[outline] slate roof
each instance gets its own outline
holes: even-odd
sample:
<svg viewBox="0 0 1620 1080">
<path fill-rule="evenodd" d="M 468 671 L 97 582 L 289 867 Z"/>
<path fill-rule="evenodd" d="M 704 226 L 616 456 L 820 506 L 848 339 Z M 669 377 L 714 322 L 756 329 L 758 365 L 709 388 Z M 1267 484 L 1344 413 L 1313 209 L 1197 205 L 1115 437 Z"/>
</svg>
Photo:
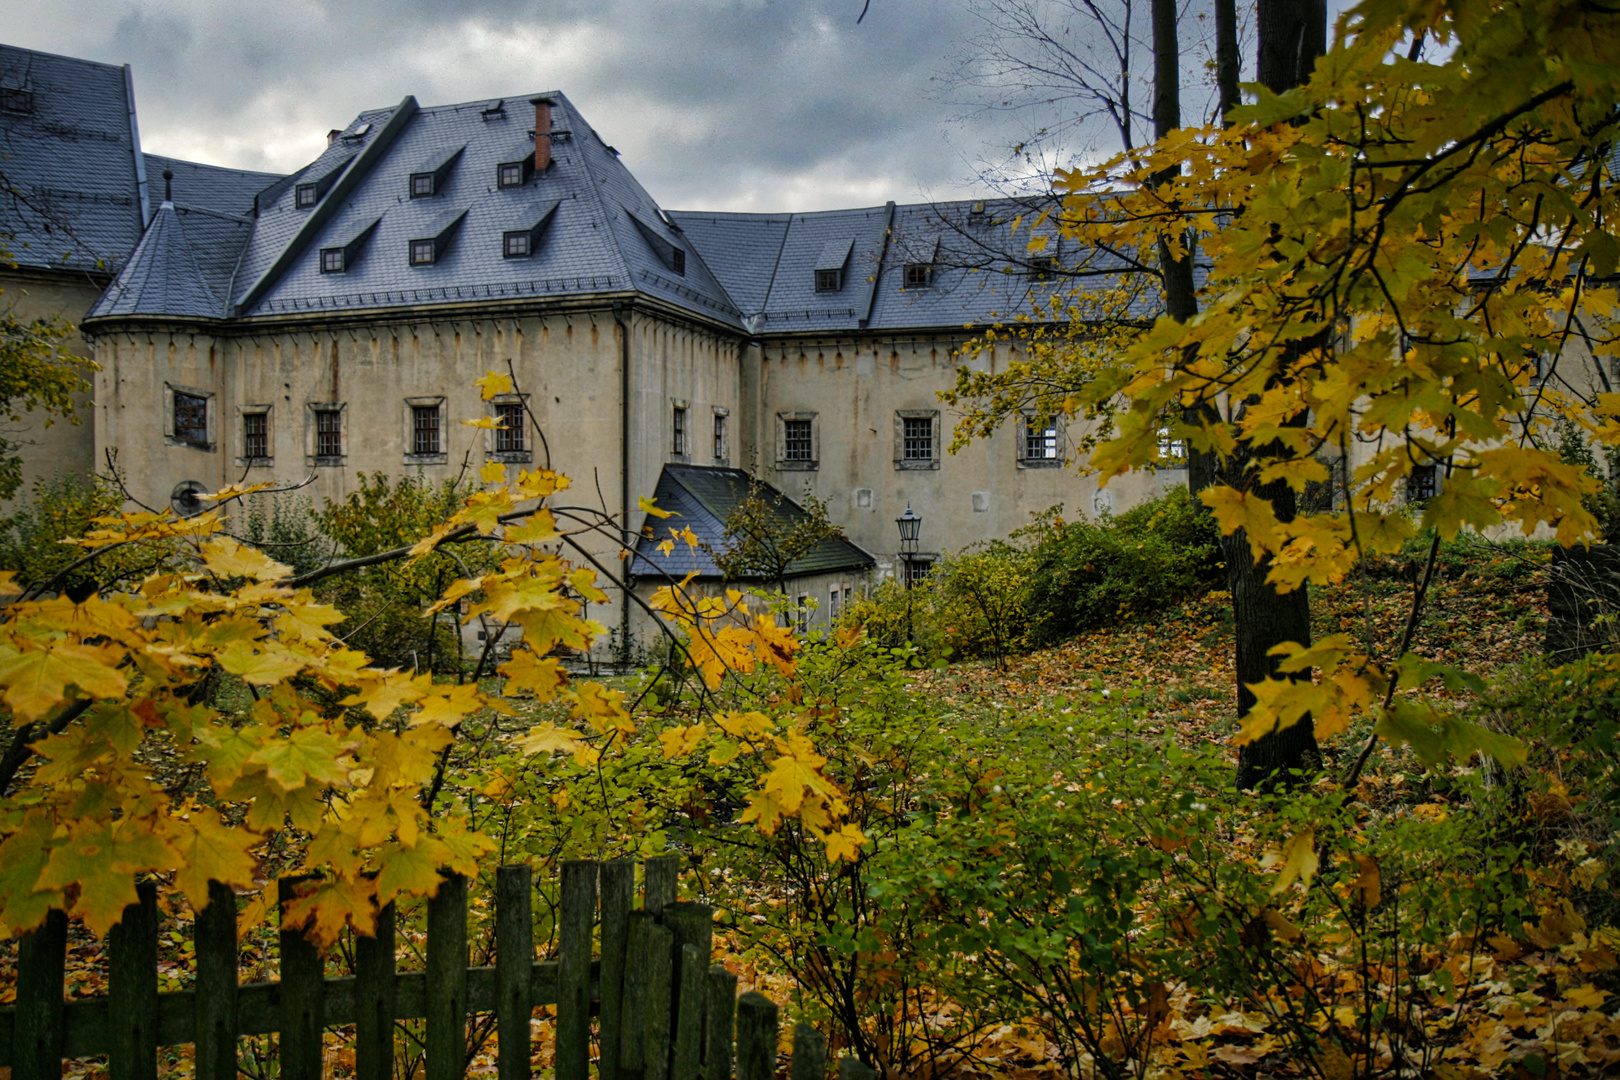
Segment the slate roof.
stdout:
<svg viewBox="0 0 1620 1080">
<path fill-rule="evenodd" d="M 675 211 L 670 215 L 707 259 L 738 307 L 750 332 L 757 335 L 858 330 L 907 330 L 958 328 L 1031 313 L 1064 281 L 1042 282 L 1033 273 L 1036 257 L 1053 258 L 1068 268 L 1082 263 L 1104 269 L 1123 268 L 1122 261 L 1103 252 L 1081 252 L 1062 239 L 1052 223 L 1033 224 L 1039 213 L 1012 200 L 900 205 L 800 214 L 728 214 Z M 847 251 L 841 289 L 818 291 L 816 270 L 827 269 Z M 934 269 L 927 287 L 906 287 L 907 264 L 931 264 Z M 1048 245 L 1038 256 L 1027 250 L 1033 236 L 1045 236 Z M 1140 316 L 1152 316 L 1156 306 L 1150 297 L 1138 305 Z"/>
<path fill-rule="evenodd" d="M 724 578 L 712 556 L 700 546 L 694 549 L 678 539 L 668 556 L 658 550 L 658 544 L 668 537 L 668 528 L 689 528 L 703 541 L 715 546 L 722 543 L 726 520 L 747 495 L 751 476 L 742 469 L 672 464 L 664 465 L 654 495 L 657 506 L 675 515 L 665 519 L 647 518 L 655 535 L 639 537 L 631 569 L 632 575 L 662 579 L 666 576 L 679 580 L 694 572 L 701 578 Z M 846 539 L 827 539 L 788 568 L 790 577 L 870 568 L 876 562 L 871 555 Z M 775 504 L 775 516 L 786 528 L 807 517 L 806 510 L 768 484 L 762 484 L 764 496 Z"/>
<path fill-rule="evenodd" d="M 528 97 L 484 101 L 420 109 L 411 97 L 394 108 L 362 113 L 301 175 L 319 177 L 347 156 L 354 159 L 314 209 L 296 206 L 296 181 L 260 195 L 258 218 L 230 295 L 234 315 L 250 318 L 316 310 L 373 309 L 481 299 L 495 300 L 637 291 L 740 329 L 739 312 L 703 261 L 609 148 L 560 93 L 547 93 L 552 102 L 552 165 L 517 188 L 499 188 L 496 169 L 529 139 L 535 116 Z M 411 266 L 408 243 L 436 219 L 464 210 L 467 215 L 452 243 L 431 266 Z M 380 225 L 361 256 L 342 273 L 322 273 L 319 254 L 380 217 Z M 532 256 L 504 258 L 503 233 L 533 224 L 533 207 L 556 202 L 556 210 Z M 436 195 L 411 198 L 409 176 L 465 145 Z M 674 271 L 641 230 L 684 254 L 684 274 Z"/>
<path fill-rule="evenodd" d="M 142 160 L 134 120 L 128 68 L 0 45 L 0 87 L 31 92 L 31 110 L 0 109 L 0 233 L 11 256 L 19 265 L 111 273 L 121 266 L 140 238 L 143 225 Z"/>
<path fill-rule="evenodd" d="M 172 158 L 148 153 L 143 155 L 153 205 L 164 199 L 166 184 L 162 173 L 172 171 L 172 201 L 182 208 L 200 209 L 247 218 L 252 218 L 256 195 L 284 179 L 280 174 L 233 169 Z"/>
<path fill-rule="evenodd" d="M 252 219 L 182 207 L 164 201 L 123 270 L 93 306 L 87 318 L 161 312 L 170 317 L 218 319 L 224 315 L 233 273 L 252 228 Z"/>
</svg>

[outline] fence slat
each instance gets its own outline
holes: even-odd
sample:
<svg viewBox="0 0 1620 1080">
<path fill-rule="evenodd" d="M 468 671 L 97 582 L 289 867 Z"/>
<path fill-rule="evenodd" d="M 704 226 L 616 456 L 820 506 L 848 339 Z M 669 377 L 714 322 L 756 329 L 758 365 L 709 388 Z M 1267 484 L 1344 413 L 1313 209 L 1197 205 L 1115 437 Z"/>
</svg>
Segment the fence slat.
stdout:
<svg viewBox="0 0 1620 1080">
<path fill-rule="evenodd" d="M 297 899 L 297 888 L 308 876 L 281 878 L 278 882 L 278 901 L 281 921 L 279 934 L 280 970 L 278 1009 L 280 1067 L 282 1080 L 322 1080 L 322 1023 L 324 1015 L 324 965 L 319 949 L 305 937 L 304 927 L 287 925 L 286 908 Z"/>
<path fill-rule="evenodd" d="M 357 937 L 355 943 L 355 976 L 353 982 L 354 1020 L 356 1027 L 356 1080 L 392 1080 L 394 1027 L 396 1015 L 395 945 L 396 929 L 396 911 L 393 903 L 388 903 L 377 914 L 374 937 Z M 328 987 L 327 1003 L 329 1009 L 335 1002 L 334 987 Z"/>
<path fill-rule="evenodd" d="M 643 909 L 658 914 L 664 907 L 676 900 L 680 858 L 679 854 L 672 853 L 648 858 L 645 862 L 645 871 Z"/>
<path fill-rule="evenodd" d="M 426 973 L 429 992 L 425 1027 L 426 1059 L 426 1080 L 460 1080 L 464 1073 L 466 1061 L 467 927 L 467 879 L 460 874 L 447 874 L 438 891 L 428 902 L 428 934 L 426 946 Z"/>
<path fill-rule="evenodd" d="M 635 860 L 625 858 L 604 862 L 599 869 L 599 882 L 601 913 L 601 962 L 599 1023 L 600 1057 L 599 1071 L 601 1080 L 619 1080 L 619 1050 L 622 1021 L 623 984 L 629 927 L 629 915 L 634 903 Z"/>
<path fill-rule="evenodd" d="M 662 1031 L 661 1043 L 667 1049 L 669 955 L 673 938 L 671 932 L 658 924 L 652 911 L 630 911 L 623 999 L 623 1024 L 620 1045 L 619 1080 L 655 1080 L 649 1061 L 655 1031 Z M 662 1077 L 666 1058 L 660 1057 L 657 1076 Z"/>
<path fill-rule="evenodd" d="M 675 1073 L 676 1080 L 692 1080 L 701 1062 L 703 1033 L 702 1012 L 705 997 L 703 986 L 712 951 L 713 927 L 713 909 L 709 905 L 693 901 L 677 901 L 666 905 L 660 915 L 661 922 L 670 928 L 674 936 L 672 986 L 675 990 L 671 1029 L 675 1032 L 672 1064 L 685 1062 L 692 1074 Z M 685 969 L 684 954 L 687 946 L 692 946 L 698 955 L 690 976 Z M 682 1035 L 693 1040 L 691 1048 L 682 1047 Z"/>
<path fill-rule="evenodd" d="M 196 1024 L 194 1035 L 196 1080 L 237 1080 L 237 999 L 238 981 L 235 895 L 230 888 L 216 881 L 209 881 L 209 903 L 196 914 L 194 929 L 196 966 L 195 996 Z"/>
<path fill-rule="evenodd" d="M 589 860 L 573 860 L 562 863 L 559 928 L 559 996 L 556 1026 L 556 1080 L 589 1080 L 590 1040 L 590 986 L 591 930 L 595 915 L 597 863 Z"/>
<path fill-rule="evenodd" d="M 670 1024 L 672 1013 L 672 979 L 674 939 L 669 928 L 655 924 L 644 936 L 647 942 L 646 967 L 647 971 L 645 1004 L 646 1014 L 643 1029 L 643 1052 L 644 1080 L 667 1080 L 669 1070 Z"/>
<path fill-rule="evenodd" d="M 158 921 L 156 883 L 144 882 L 137 885 L 137 903 L 126 906 L 119 922 L 108 934 L 109 973 L 107 1014 L 109 1071 L 112 1080 L 157 1080 L 156 1058 L 158 1031 Z"/>
<path fill-rule="evenodd" d="M 877 1071 L 854 1056 L 846 1056 L 839 1059 L 838 1074 L 838 1080 L 875 1080 Z"/>
<path fill-rule="evenodd" d="M 670 1080 L 701 1080 L 703 1025 L 703 1011 L 705 995 L 705 964 L 708 958 L 696 945 L 688 943 L 676 945 L 675 955 L 680 959 L 675 983 L 674 1020 L 670 1072 Z M 680 938 L 677 930 L 676 941 Z"/>
<path fill-rule="evenodd" d="M 66 941 L 68 921 L 65 912 L 54 908 L 49 910 L 42 925 L 22 938 L 19 944 L 13 1046 L 13 1077 L 17 1080 L 60 1080 L 65 1034 L 64 1002 Z"/>
<path fill-rule="evenodd" d="M 778 1007 L 758 991 L 751 991 L 739 997 L 737 1007 L 736 1073 L 738 1080 L 773 1080 L 775 1071 L 778 1022 Z"/>
<path fill-rule="evenodd" d="M 531 980 L 533 969 L 532 890 L 532 870 L 527 864 L 498 867 L 496 878 L 496 955 L 498 1063 L 498 1080 L 529 1080 L 531 1075 L 530 1060 Z"/>
<path fill-rule="evenodd" d="M 733 1080 L 733 1054 L 735 1033 L 736 991 L 738 979 L 720 964 L 710 966 L 707 973 L 704 1014 L 705 1024 L 704 1080 Z"/>
<path fill-rule="evenodd" d="M 801 1022 L 795 1026 L 790 1070 L 791 1080 L 826 1080 L 827 1040 L 812 1024 Z"/>
</svg>

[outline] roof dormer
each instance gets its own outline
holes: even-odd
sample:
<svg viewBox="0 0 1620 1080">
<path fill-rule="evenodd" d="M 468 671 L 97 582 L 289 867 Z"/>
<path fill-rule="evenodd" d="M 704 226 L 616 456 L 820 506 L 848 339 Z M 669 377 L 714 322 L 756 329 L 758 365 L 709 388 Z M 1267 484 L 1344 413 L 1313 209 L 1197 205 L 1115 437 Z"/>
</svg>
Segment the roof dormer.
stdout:
<svg viewBox="0 0 1620 1080">
<path fill-rule="evenodd" d="M 843 288 L 845 272 L 853 247 L 853 237 L 827 241 L 815 264 L 815 276 L 814 283 L 816 292 L 837 292 Z"/>
<path fill-rule="evenodd" d="M 354 268 L 366 249 L 381 220 L 380 216 L 353 233 L 342 243 L 320 249 L 320 269 L 322 273 L 342 273 Z"/>
<path fill-rule="evenodd" d="M 675 274 L 685 276 L 685 251 L 633 214 L 627 215 L 650 247 L 664 265 Z"/>
<path fill-rule="evenodd" d="M 300 209 L 307 209 L 315 206 L 337 180 L 353 159 L 353 154 L 331 165 L 324 173 L 313 179 L 299 182 L 295 188 L 295 206 Z"/>
<path fill-rule="evenodd" d="M 512 226 L 503 232 L 503 258 L 529 258 L 538 251 L 541 240 L 557 209 L 559 201 L 553 200 L 548 203 L 531 205 Z"/>
<path fill-rule="evenodd" d="M 442 191 L 453 167 L 465 149 L 465 144 L 435 153 L 410 173 L 409 184 L 409 194 L 411 198 L 428 197 L 438 194 Z"/>
<path fill-rule="evenodd" d="M 535 173 L 535 156 L 530 145 L 526 142 L 519 147 L 515 147 L 509 157 L 497 165 L 497 186 L 504 189 L 524 186 Z"/>
<path fill-rule="evenodd" d="M 35 96 L 32 90 L 20 87 L 0 86 L 0 110 L 18 113 L 33 113 L 35 108 Z"/>
<path fill-rule="evenodd" d="M 409 261 L 412 266 L 425 266 L 435 264 L 446 251 L 467 214 L 467 210 L 463 208 L 458 210 L 452 210 L 438 216 L 409 241 Z"/>
</svg>

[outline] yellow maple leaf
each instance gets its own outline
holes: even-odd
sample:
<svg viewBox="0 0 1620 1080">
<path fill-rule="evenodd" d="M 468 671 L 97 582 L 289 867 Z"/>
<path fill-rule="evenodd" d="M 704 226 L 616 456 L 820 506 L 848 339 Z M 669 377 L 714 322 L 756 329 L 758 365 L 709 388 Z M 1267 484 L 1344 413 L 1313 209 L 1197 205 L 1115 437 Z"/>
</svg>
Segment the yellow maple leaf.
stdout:
<svg viewBox="0 0 1620 1080">
<path fill-rule="evenodd" d="M 303 659 L 289 653 L 286 648 L 271 642 L 250 642 L 237 640 L 218 652 L 215 657 L 223 669 L 254 685 L 271 685 L 282 682 L 296 674 L 304 667 Z"/>
<path fill-rule="evenodd" d="M 672 728 L 662 732 L 658 736 L 662 744 L 664 758 L 669 759 L 683 757 L 695 751 L 707 734 L 707 725 L 700 722 L 689 726 Z"/>
<path fill-rule="evenodd" d="M 214 572 L 223 576 L 248 577 L 258 581 L 275 581 L 291 576 L 292 568 L 271 559 L 258 550 L 241 544 L 228 536 L 221 536 L 204 543 L 201 549 L 204 565 Z"/>
<path fill-rule="evenodd" d="M 111 650 L 58 641 L 47 648 L 20 648 L 0 638 L 0 687 L 4 687 L 4 701 L 19 721 L 39 720 L 65 700 L 66 686 L 74 685 L 95 697 L 119 697 L 127 691 L 128 681 L 114 666 L 116 656 Z"/>
<path fill-rule="evenodd" d="M 1280 867 L 1278 879 L 1270 891 L 1273 896 L 1281 895 L 1297 880 L 1307 889 L 1319 868 L 1319 860 L 1314 848 L 1314 831 L 1308 829 L 1288 839 L 1281 850 L 1269 852 L 1261 861 L 1261 868 Z"/>
<path fill-rule="evenodd" d="M 490 461 L 481 467 L 479 474 L 481 481 L 487 484 L 496 484 L 504 481 L 506 473 L 506 465 L 499 461 Z"/>
<path fill-rule="evenodd" d="M 638 500 L 638 506 L 640 510 L 650 515 L 661 519 L 673 516 L 673 512 L 661 509 L 656 506 L 654 500 L 643 496 Z"/>
<path fill-rule="evenodd" d="M 559 727 L 552 723 L 548 722 L 532 728 L 525 734 L 515 740 L 515 745 L 525 753 L 530 754 L 563 752 L 568 753 L 575 753 L 581 748 L 583 735 L 576 731 Z"/>
<path fill-rule="evenodd" d="M 868 840 L 859 828 L 851 823 L 847 823 L 835 832 L 828 833 L 825 840 L 829 862 L 834 863 L 841 861 L 855 862 L 859 857 L 859 850 Z"/>
<path fill-rule="evenodd" d="M 194 910 L 201 910 L 208 902 L 208 882 L 212 879 L 227 885 L 252 886 L 258 862 L 249 852 L 261 840 L 258 835 L 244 827 L 227 825 L 213 808 L 198 808 L 191 811 L 186 822 L 172 819 L 165 823 L 165 835 L 179 857 L 179 866 L 174 881 Z"/>
<path fill-rule="evenodd" d="M 475 386 L 480 389 L 482 400 L 488 402 L 501 395 L 513 393 L 513 386 L 511 377 L 507 374 L 490 370 L 483 376 L 473 381 Z"/>
<path fill-rule="evenodd" d="M 528 648 L 514 650 L 510 659 L 498 669 L 509 680 L 508 690 L 513 688 L 530 691 L 540 702 L 549 701 L 567 681 L 567 674 L 561 668 L 560 660 L 553 658 L 542 659 Z"/>
</svg>

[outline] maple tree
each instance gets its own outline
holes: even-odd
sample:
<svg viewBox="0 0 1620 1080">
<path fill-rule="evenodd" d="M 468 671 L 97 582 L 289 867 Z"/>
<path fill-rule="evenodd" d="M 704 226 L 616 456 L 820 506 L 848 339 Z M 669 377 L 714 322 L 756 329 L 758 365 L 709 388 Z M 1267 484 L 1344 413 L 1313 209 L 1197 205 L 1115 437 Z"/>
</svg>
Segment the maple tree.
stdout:
<svg viewBox="0 0 1620 1080">
<path fill-rule="evenodd" d="M 74 395 L 91 390 L 85 373 L 95 369 L 92 361 L 68 352 L 63 345 L 73 330 L 67 322 L 56 316 L 28 319 L 19 316 L 10 303 L 0 309 L 0 421 L 18 425 L 31 413 L 48 425 L 61 418 L 74 422 Z M 0 500 L 10 499 L 22 484 L 21 459 L 14 441 L 0 437 Z M 0 266 L 14 266 L 8 251 L 0 245 Z"/>
<path fill-rule="evenodd" d="M 427 616 L 466 601 L 468 615 L 522 628 L 523 640 L 499 670 L 507 687 L 562 706 L 566 723 L 541 725 L 515 739 L 516 751 L 546 758 L 562 750 L 588 762 L 616 752 L 639 734 L 622 692 L 567 676 L 555 649 L 586 650 L 603 629 L 583 617 L 583 602 L 607 603 L 582 533 L 616 526 L 555 502 L 569 480 L 547 468 L 509 472 L 496 462 L 457 509 L 415 542 L 299 574 L 227 533 L 227 506 L 267 485 L 233 486 L 209 496 L 215 507 L 184 520 L 169 512 L 112 514 L 74 543 L 87 550 L 77 566 L 132 547 L 162 548 L 166 565 L 129 588 L 75 599 L 52 592 L 62 575 L 23 587 L 0 574 L 0 704 L 13 722 L 11 745 L 0 767 L 0 933 L 14 934 L 36 927 L 51 908 L 67 911 L 99 935 L 118 921 L 141 874 L 169 874 L 194 907 L 206 905 L 209 880 L 253 891 L 261 846 L 275 833 L 298 853 L 289 868 L 315 873 L 287 916 L 327 944 L 347 927 L 369 934 L 380 904 L 435 892 L 445 869 L 472 875 L 493 843 L 460 813 L 432 805 L 443 781 L 445 754 L 467 716 L 510 709 L 501 697 L 470 684 L 438 684 L 429 673 L 378 667 L 331 632 L 345 615 L 313 596 L 315 582 L 385 561 L 423 559 L 447 544 L 486 543 L 500 556 L 447 587 Z M 756 815 L 767 830 L 789 817 L 827 835 L 829 858 L 845 857 L 861 839 L 840 822 L 841 793 L 809 746 L 789 729 L 762 758 L 772 766 L 758 796 Z M 694 609 L 690 645 L 710 686 L 760 660 L 791 671 L 792 634 L 733 605 L 725 628 L 710 632 L 703 608 Z M 206 777 L 201 794 L 155 780 L 145 760 L 161 752 L 176 753 Z M 244 715 L 227 714 L 203 689 L 216 671 L 239 680 L 253 698 Z M 486 399 L 512 388 L 509 376 L 492 373 L 478 381 Z"/>
<path fill-rule="evenodd" d="M 1077 350 L 1073 365 L 1045 372 L 1047 397 L 1071 415 L 1107 415 L 1089 462 L 1106 478 L 1161 463 L 1166 438 L 1217 457 L 1224 474 L 1201 494 L 1226 535 L 1243 538 L 1236 557 L 1263 568 L 1266 586 L 1284 596 L 1343 579 L 1359 564 L 1428 531 L 1432 553 L 1465 530 L 1549 528 L 1566 545 L 1594 536 L 1596 524 L 1581 502 L 1595 482 L 1552 447 L 1554 421 L 1566 417 L 1601 447 L 1620 443 L 1620 401 L 1590 356 L 1613 341 L 1616 187 L 1610 165 L 1620 73 L 1607 59 L 1620 27 L 1614 14 L 1579 3 L 1551 0 L 1508 7 L 1469 2 L 1427 5 L 1371 0 L 1350 12 L 1307 82 L 1279 95 L 1260 86 L 1224 128 L 1184 128 L 1096 170 L 1062 173 L 1064 231 L 1090 248 L 1184 254 L 1193 235 L 1208 266 L 1195 317 L 1161 319 L 1114 350 Z M 1375 714 L 1380 736 L 1408 742 L 1437 736 L 1449 752 L 1467 755 L 1489 739 L 1398 691 L 1435 679 L 1468 680 L 1461 664 L 1432 664 L 1409 652 L 1411 623 L 1390 658 L 1342 634 L 1271 648 L 1266 678 L 1246 678 L 1241 744 L 1313 719 L 1319 736 L 1339 734 L 1355 714 Z M 1337 508 L 1291 513 L 1288 503 L 1348 462 L 1348 496 Z M 1417 474 L 1437 473 L 1439 490 L 1415 514 L 1405 495 Z"/>
</svg>

